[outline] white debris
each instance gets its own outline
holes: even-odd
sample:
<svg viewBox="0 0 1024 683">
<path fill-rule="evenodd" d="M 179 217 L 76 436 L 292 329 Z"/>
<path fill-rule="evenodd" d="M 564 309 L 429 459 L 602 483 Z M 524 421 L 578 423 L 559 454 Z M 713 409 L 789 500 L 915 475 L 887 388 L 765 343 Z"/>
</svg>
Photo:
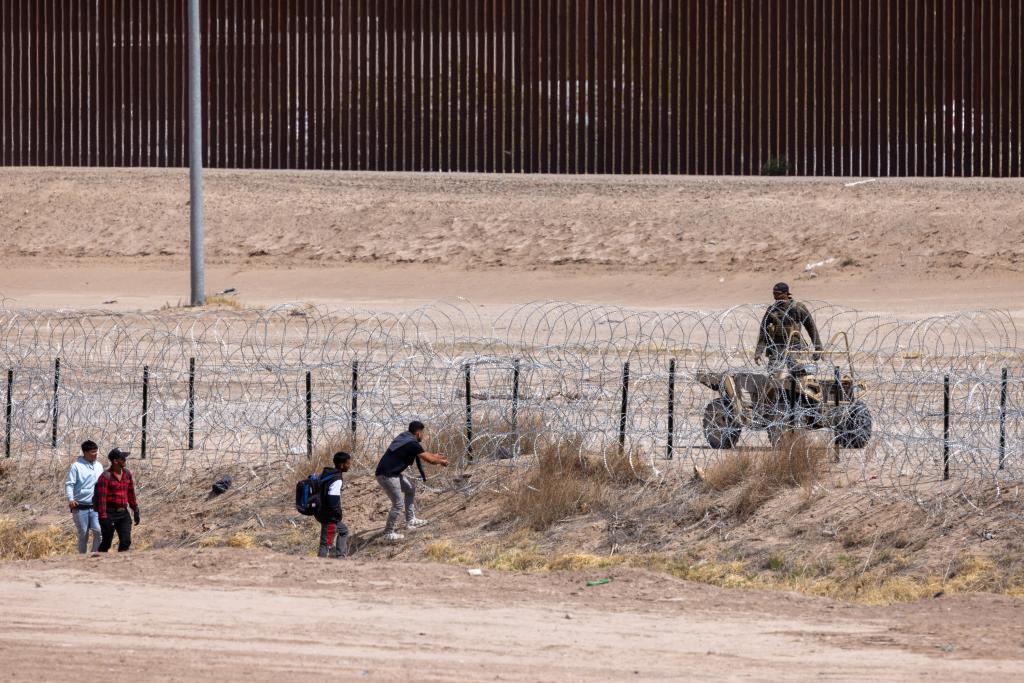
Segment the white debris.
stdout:
<svg viewBox="0 0 1024 683">
<path fill-rule="evenodd" d="M 468 575 L 475 576 L 483 576 L 483 571 L 479 568 L 471 568 L 466 570 Z"/>
<path fill-rule="evenodd" d="M 877 181 L 877 178 L 873 178 L 865 180 L 856 181 L 844 184 L 844 187 L 853 187 L 859 185 L 875 182 Z"/>
<path fill-rule="evenodd" d="M 804 268 L 805 272 L 809 272 L 817 268 L 830 265 L 838 260 L 834 256 L 829 258 L 815 263 L 811 263 L 807 264 Z"/>
</svg>

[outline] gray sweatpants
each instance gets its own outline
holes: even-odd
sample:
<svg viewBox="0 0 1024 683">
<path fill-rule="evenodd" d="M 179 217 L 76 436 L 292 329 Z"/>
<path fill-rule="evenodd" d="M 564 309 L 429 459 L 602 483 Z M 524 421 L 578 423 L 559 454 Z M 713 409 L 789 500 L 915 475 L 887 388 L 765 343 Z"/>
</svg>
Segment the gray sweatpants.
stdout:
<svg viewBox="0 0 1024 683">
<path fill-rule="evenodd" d="M 393 477 L 379 476 L 375 477 L 391 502 L 391 508 L 388 514 L 384 533 L 394 532 L 398 521 L 404 509 L 407 522 L 415 518 L 415 495 L 416 489 L 414 481 L 403 475 Z"/>
<path fill-rule="evenodd" d="M 348 554 L 348 545 L 349 531 L 343 521 L 331 522 L 321 522 L 321 530 L 318 557 L 324 557 L 345 558 Z"/>
</svg>

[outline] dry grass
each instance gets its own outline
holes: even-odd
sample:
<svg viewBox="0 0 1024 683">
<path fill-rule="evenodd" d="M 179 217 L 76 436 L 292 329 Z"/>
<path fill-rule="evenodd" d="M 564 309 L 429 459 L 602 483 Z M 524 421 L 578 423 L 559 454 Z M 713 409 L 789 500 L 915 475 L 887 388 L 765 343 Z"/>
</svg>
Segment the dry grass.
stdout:
<svg viewBox="0 0 1024 683">
<path fill-rule="evenodd" d="M 235 296 L 226 294 L 214 294 L 207 295 L 205 299 L 204 308 L 215 308 L 239 310 L 245 310 L 250 308 Z M 168 312 L 191 308 L 191 306 L 179 298 L 176 303 L 166 302 L 158 310 Z"/>
<path fill-rule="evenodd" d="M 423 446 L 426 451 L 441 454 L 448 458 L 450 468 L 456 471 L 460 470 L 466 465 L 466 450 L 467 444 L 464 419 L 446 418 L 435 424 L 427 425 Z"/>
<path fill-rule="evenodd" d="M 73 535 L 56 526 L 34 527 L 27 528 L 10 519 L 0 519 L 0 560 L 27 560 L 76 553 L 76 541 Z"/>
<path fill-rule="evenodd" d="M 257 546 L 257 539 L 254 534 L 250 532 L 239 531 L 225 536 L 208 536 L 201 539 L 198 545 L 202 548 L 215 547 L 228 547 L 242 549 L 251 549 Z"/>
<path fill-rule="evenodd" d="M 218 294 L 206 296 L 205 306 L 209 307 L 228 308 L 238 310 L 244 310 L 246 307 L 238 298 L 230 295 Z"/>
<path fill-rule="evenodd" d="M 523 525 L 536 530 L 543 530 L 560 521 L 573 516 L 587 514 L 598 508 L 604 498 L 604 485 L 599 479 L 588 475 L 585 469 L 565 466 L 572 461 L 548 461 L 537 469 L 533 476 L 511 489 L 508 495 L 506 510 L 510 518 Z"/>
<path fill-rule="evenodd" d="M 744 560 L 719 560 L 698 557 L 694 552 L 669 554 L 653 553 L 613 554 L 542 552 L 528 535 L 515 534 L 496 543 L 462 547 L 449 540 L 435 541 L 426 547 L 426 555 L 430 560 L 463 566 L 477 566 L 499 571 L 541 572 L 625 567 L 645 569 L 665 573 L 684 580 L 728 588 L 744 588 L 795 591 L 807 594 L 865 604 L 878 605 L 915 601 L 932 597 L 940 592 L 947 594 L 985 592 L 1024 597 L 1024 574 L 1006 574 L 989 559 L 968 555 L 957 556 L 943 575 L 932 573 L 907 574 L 905 561 L 888 561 L 865 572 L 859 560 L 840 555 L 837 562 L 812 564 L 791 561 L 780 553 L 771 556 L 759 568 Z"/>
<path fill-rule="evenodd" d="M 580 439 L 564 439 L 542 447 L 537 455 L 537 465 L 530 474 L 509 490 L 504 510 L 509 517 L 522 525 L 535 530 L 542 530 L 563 519 L 591 512 L 597 508 L 603 500 L 607 477 L 605 467 L 591 460 L 580 456 Z"/>
<path fill-rule="evenodd" d="M 766 451 L 758 451 L 746 449 L 726 452 L 704 471 L 698 473 L 706 492 L 732 492 L 732 498 L 727 507 L 740 518 L 748 517 L 781 490 L 794 487 L 811 488 L 826 472 L 833 452 L 831 447 L 808 432 L 783 432 L 777 447 Z"/>
<path fill-rule="evenodd" d="M 536 456 L 537 465 L 527 477 L 509 490 L 504 510 L 508 517 L 530 529 L 543 530 L 564 519 L 593 512 L 605 504 L 612 489 L 628 487 L 641 481 L 638 473 L 645 472 L 650 475 L 650 466 L 641 458 L 615 449 L 601 456 L 582 455 L 582 439 L 577 437 L 559 439 L 539 446 Z"/>
<path fill-rule="evenodd" d="M 464 549 L 460 549 L 449 539 L 434 541 L 427 545 L 424 552 L 427 559 L 436 562 L 441 562 L 450 564 L 465 565 L 472 564 L 476 561 L 476 557 L 470 552 Z"/>
<path fill-rule="evenodd" d="M 614 447 L 605 452 L 601 458 L 607 473 L 609 483 L 614 486 L 625 487 L 641 482 L 647 482 L 652 480 L 655 474 L 649 458 L 645 458 L 638 450 L 622 449 Z"/>
<path fill-rule="evenodd" d="M 302 455 L 299 463 L 310 472 L 320 473 L 324 467 L 333 467 L 333 455 L 338 452 L 347 452 L 353 457 L 353 464 L 358 461 L 363 449 L 361 442 L 350 431 L 343 431 L 332 436 L 314 449 L 312 459 Z"/>
<path fill-rule="evenodd" d="M 473 439 L 473 451 L 471 455 L 473 460 L 487 460 L 534 454 L 538 443 L 544 440 L 545 426 L 541 415 L 528 412 L 520 413 L 517 419 L 517 428 L 513 431 L 508 415 L 494 411 L 476 409 L 472 415 Z M 444 454 L 449 458 L 450 467 L 460 471 L 468 462 L 465 418 L 463 412 L 443 419 L 434 424 L 428 424 L 424 446 L 428 451 Z"/>
<path fill-rule="evenodd" d="M 888 557 L 868 570 L 858 558 L 840 555 L 834 565 L 823 568 L 819 565 L 796 564 L 755 578 L 757 584 L 764 587 L 798 591 L 808 594 L 874 605 L 908 602 L 931 598 L 939 594 L 954 594 L 980 592 L 1003 594 L 1018 597 L 1024 596 L 1024 575 L 1004 572 L 989 559 L 967 554 L 960 554 L 950 561 L 944 573 L 924 572 L 907 572 L 909 558 L 901 556 Z"/>
</svg>

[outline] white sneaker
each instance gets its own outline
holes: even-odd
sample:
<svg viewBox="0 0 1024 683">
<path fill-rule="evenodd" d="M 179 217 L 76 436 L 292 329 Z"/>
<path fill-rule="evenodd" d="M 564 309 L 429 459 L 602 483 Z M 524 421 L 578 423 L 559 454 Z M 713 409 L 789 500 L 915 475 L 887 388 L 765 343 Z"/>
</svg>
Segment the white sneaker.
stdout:
<svg viewBox="0 0 1024 683">
<path fill-rule="evenodd" d="M 384 540 L 388 542 L 395 542 L 400 541 L 404 539 L 403 535 L 396 532 L 391 532 L 384 535 Z"/>
<path fill-rule="evenodd" d="M 408 520 L 406 525 L 408 529 L 413 529 L 424 526 L 430 523 L 429 520 L 419 518 L 415 518 L 411 520 Z"/>
</svg>

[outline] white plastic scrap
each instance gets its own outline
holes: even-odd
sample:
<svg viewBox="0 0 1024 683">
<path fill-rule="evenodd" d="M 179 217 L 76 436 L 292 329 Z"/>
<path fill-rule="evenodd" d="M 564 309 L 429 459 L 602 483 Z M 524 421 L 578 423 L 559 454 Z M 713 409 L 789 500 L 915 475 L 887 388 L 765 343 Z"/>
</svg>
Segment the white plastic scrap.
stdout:
<svg viewBox="0 0 1024 683">
<path fill-rule="evenodd" d="M 830 257 L 830 258 L 814 263 L 810 263 L 805 266 L 805 272 L 808 272 L 820 267 L 830 265 L 836 261 L 836 257 Z"/>
</svg>

